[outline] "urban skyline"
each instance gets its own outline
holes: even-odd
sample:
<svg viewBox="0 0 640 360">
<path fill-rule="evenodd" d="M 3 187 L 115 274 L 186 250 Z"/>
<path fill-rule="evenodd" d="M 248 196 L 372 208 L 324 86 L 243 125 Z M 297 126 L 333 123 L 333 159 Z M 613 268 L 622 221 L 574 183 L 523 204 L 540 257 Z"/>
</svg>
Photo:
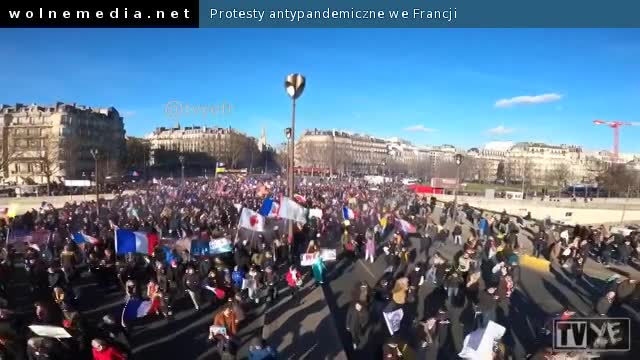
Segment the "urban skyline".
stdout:
<svg viewBox="0 0 640 360">
<path fill-rule="evenodd" d="M 4 75 L 6 86 L 0 89 L 0 98 L 4 103 L 51 104 L 60 101 L 98 107 L 114 106 L 124 116 L 127 134 L 141 137 L 161 126 L 170 127 L 179 122 L 184 125 L 233 127 L 257 138 L 264 127 L 270 144 L 285 142 L 283 129 L 289 126 L 291 113 L 290 102 L 284 91 L 283 80 L 288 73 L 299 72 L 307 76 L 307 87 L 297 106 L 297 129 L 332 128 L 372 134 L 386 138 L 397 136 L 418 144 L 451 144 L 467 148 L 493 141 L 532 141 L 559 144 L 578 144 L 590 149 L 612 149 L 612 130 L 592 124 L 594 119 L 638 121 L 636 105 L 640 97 L 639 78 L 640 38 L 638 30 L 557 29 L 479 30 L 449 30 L 381 31 L 375 30 L 307 29 L 281 36 L 279 30 L 202 30 L 89 29 L 80 33 L 63 28 L 44 32 L 34 29 L 10 29 L 0 35 L 4 43 L 0 64 L 10 70 Z M 212 116 L 193 113 L 177 117 L 165 113 L 167 102 L 179 101 L 194 108 L 229 105 L 230 111 Z M 632 141 L 640 128 L 624 128 L 621 133 L 621 153 L 640 153 L 640 143 Z M 40 61 L 42 52 L 49 54 L 46 62 Z"/>
</svg>

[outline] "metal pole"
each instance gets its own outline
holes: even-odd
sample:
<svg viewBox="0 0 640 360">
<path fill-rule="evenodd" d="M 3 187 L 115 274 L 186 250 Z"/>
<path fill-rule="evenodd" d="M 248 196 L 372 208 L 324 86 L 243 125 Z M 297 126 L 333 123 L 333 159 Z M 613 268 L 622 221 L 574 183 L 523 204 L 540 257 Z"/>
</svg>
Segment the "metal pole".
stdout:
<svg viewBox="0 0 640 360">
<path fill-rule="evenodd" d="M 455 216 L 457 209 L 456 211 L 457 205 L 457 199 L 459 183 L 460 173 L 460 164 L 457 164 L 456 173 L 456 185 L 454 189 L 454 197 L 453 206 L 454 216 Z"/>
<path fill-rule="evenodd" d="M 184 163 L 181 163 L 181 181 L 184 185 Z"/>
<path fill-rule="evenodd" d="M 522 196 L 524 200 L 525 194 L 524 196 L 525 190 L 525 180 L 526 182 L 525 175 L 525 170 L 524 165 L 523 163 L 522 172 Z"/>
<path fill-rule="evenodd" d="M 95 175 L 96 195 L 96 212 L 99 217 L 100 214 L 100 205 L 99 186 L 98 165 L 98 155 L 97 150 L 94 156 L 95 164 Z"/>
<path fill-rule="evenodd" d="M 294 98 L 292 101 L 292 119 L 291 134 L 289 148 L 289 164 L 288 194 L 289 198 L 293 198 L 294 194 L 294 183 L 295 179 L 294 175 L 295 167 L 294 157 L 295 137 L 295 123 L 296 105 L 296 101 Z M 291 219 L 288 223 L 288 233 L 289 241 L 293 241 L 293 222 Z"/>
<path fill-rule="evenodd" d="M 624 204 L 621 217 L 620 224 L 622 225 L 624 222 L 625 217 L 626 213 L 627 206 L 629 199 L 629 192 L 630 188 L 628 188 L 627 195 L 627 197 Z"/>
</svg>

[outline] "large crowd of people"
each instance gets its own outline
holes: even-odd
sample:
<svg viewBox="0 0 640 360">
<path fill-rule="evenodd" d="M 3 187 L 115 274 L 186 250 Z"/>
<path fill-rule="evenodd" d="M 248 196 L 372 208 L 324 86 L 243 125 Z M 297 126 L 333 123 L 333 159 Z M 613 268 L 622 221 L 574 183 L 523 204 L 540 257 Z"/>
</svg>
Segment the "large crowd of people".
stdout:
<svg viewBox="0 0 640 360">
<path fill-rule="evenodd" d="M 298 302 L 308 273 L 315 286 L 324 286 L 327 267 L 320 250 L 338 242 L 337 251 L 345 261 L 363 260 L 371 264 L 384 257 L 386 273 L 374 287 L 358 278 L 343 326 L 349 335 L 355 358 L 372 341 L 367 332 L 374 322 L 385 322 L 383 315 L 404 308 L 402 323 L 378 346 L 384 359 L 408 358 L 410 352 L 437 356 L 447 342 L 450 308 L 471 305 L 474 313 L 467 324 L 470 331 L 488 326 L 492 322 L 506 327 L 509 322 L 510 299 L 519 287 L 522 232 L 531 232 L 533 256 L 546 257 L 580 281 L 587 258 L 609 265 L 632 263 L 640 252 L 640 238 L 636 232 L 625 235 L 611 234 L 606 227 L 561 227 L 545 221 L 489 213 L 460 204 L 438 204 L 435 197 L 418 196 L 399 184 L 386 184 L 373 188 L 360 181 L 301 183 L 296 187 L 296 201 L 307 210 L 306 221 L 294 224 L 294 236 L 288 237 L 287 220 L 266 216 L 264 231 L 256 232 L 238 226 L 243 208 L 258 211 L 266 198 L 279 199 L 287 194 L 284 182 L 274 177 L 221 176 L 211 179 L 195 179 L 184 182 L 162 182 L 115 196 L 112 200 L 71 202 L 57 208 L 48 203 L 14 218 L 1 220 L 0 231 L 2 250 L 0 272 L 0 359 L 132 359 L 129 331 L 143 317 L 165 317 L 169 327 L 176 311 L 190 307 L 213 314 L 207 338 L 222 357 L 234 358 L 239 346 L 238 333 L 245 324 L 247 308 L 264 304 L 270 306 L 286 296 L 292 303 Z M 89 321 L 81 311 L 84 299 L 78 285 L 88 281 L 107 291 L 122 292 L 125 306 L 117 314 L 105 313 L 101 320 Z M 640 289 L 633 278 L 622 278 L 612 281 L 590 315 L 606 315 L 613 305 L 640 301 Z M 120 228 L 145 234 L 156 246 L 149 252 L 119 254 L 116 234 Z M 224 239 L 233 245 L 229 252 L 196 252 L 180 244 L 188 237 L 193 243 Z M 250 359 L 277 359 L 275 345 L 256 338 L 249 348 Z M 439 294 L 421 319 L 415 309 L 422 287 Z M 497 338 L 493 358 L 509 358 L 509 349 Z M 21 243 L 20 234 L 47 233 L 46 240 Z M 315 254 L 312 266 L 301 266 L 301 254 Z M 452 258 L 440 251 L 445 246 L 453 246 L 457 251 Z M 26 282 L 26 294 L 19 294 L 19 281 Z M 541 321 L 539 337 L 544 339 L 546 329 Z M 544 346 L 538 357 L 553 353 Z M 575 311 L 567 307 L 561 314 L 571 316 Z M 68 336 L 50 335 L 55 330 Z"/>
</svg>

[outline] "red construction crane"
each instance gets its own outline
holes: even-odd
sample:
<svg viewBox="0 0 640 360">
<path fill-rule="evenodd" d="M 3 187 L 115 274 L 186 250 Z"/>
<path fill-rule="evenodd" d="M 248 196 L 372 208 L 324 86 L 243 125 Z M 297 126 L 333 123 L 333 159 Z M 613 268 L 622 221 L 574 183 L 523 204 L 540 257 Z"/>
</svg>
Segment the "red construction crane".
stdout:
<svg viewBox="0 0 640 360">
<path fill-rule="evenodd" d="M 639 126 L 640 123 L 636 122 L 614 121 L 594 120 L 593 123 L 597 125 L 606 125 L 612 128 L 614 137 L 613 139 L 613 143 L 612 162 L 617 163 L 619 155 L 619 133 L 620 127 L 625 126 Z"/>
</svg>

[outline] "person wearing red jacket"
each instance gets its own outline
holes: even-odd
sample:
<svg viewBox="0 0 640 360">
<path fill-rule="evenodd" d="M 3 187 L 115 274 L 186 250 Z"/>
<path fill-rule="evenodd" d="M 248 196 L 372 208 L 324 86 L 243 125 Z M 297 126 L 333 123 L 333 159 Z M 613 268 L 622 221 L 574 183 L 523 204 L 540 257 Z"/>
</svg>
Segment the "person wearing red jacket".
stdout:
<svg viewBox="0 0 640 360">
<path fill-rule="evenodd" d="M 299 301 L 299 290 L 302 285 L 302 276 L 298 271 L 295 266 L 292 265 L 286 275 L 286 281 L 291 291 L 292 299 Z"/>
<path fill-rule="evenodd" d="M 126 360 L 127 358 L 122 352 L 115 347 L 106 343 L 104 340 L 98 339 L 93 339 L 91 345 L 92 343 L 92 348 L 93 360 Z"/>
</svg>

